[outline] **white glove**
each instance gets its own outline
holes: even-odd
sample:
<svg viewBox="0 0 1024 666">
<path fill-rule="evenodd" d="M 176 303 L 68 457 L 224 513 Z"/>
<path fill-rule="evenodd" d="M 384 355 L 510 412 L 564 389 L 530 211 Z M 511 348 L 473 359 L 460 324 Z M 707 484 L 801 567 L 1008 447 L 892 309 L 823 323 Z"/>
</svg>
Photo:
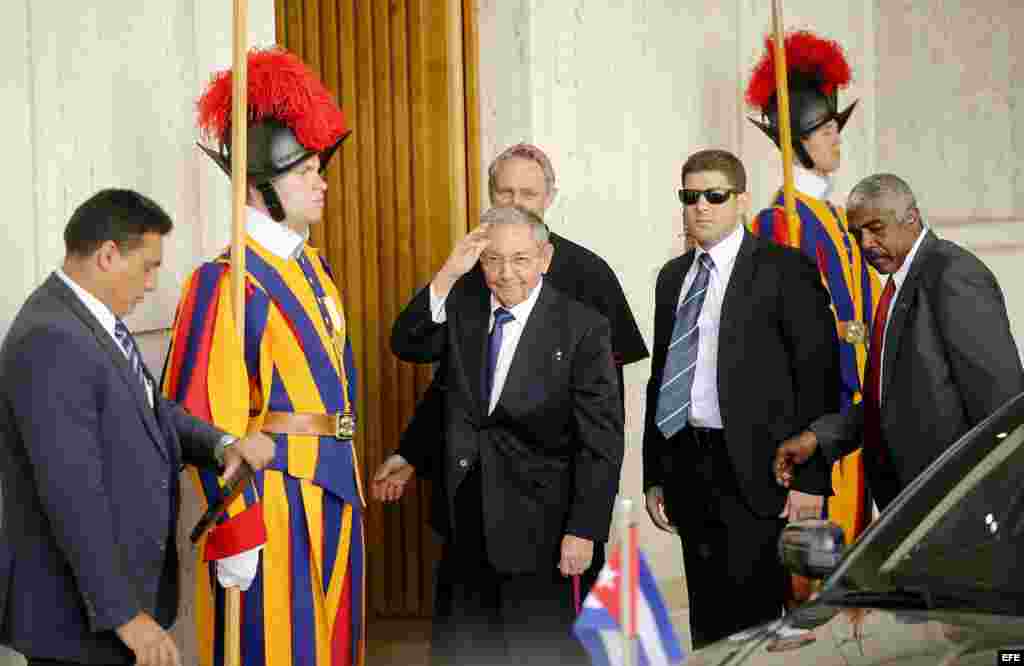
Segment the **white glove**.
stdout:
<svg viewBox="0 0 1024 666">
<path fill-rule="evenodd" d="M 247 551 L 217 560 L 217 579 L 224 588 L 237 587 L 242 591 L 247 591 L 251 585 L 257 573 L 259 562 L 259 554 L 265 545 L 261 545 Z"/>
</svg>

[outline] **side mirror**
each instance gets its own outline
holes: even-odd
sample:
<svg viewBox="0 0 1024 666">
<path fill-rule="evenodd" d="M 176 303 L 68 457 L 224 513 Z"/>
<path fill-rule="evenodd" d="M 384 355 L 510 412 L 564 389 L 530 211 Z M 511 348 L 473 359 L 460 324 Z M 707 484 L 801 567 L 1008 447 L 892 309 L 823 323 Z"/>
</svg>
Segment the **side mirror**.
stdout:
<svg viewBox="0 0 1024 666">
<path fill-rule="evenodd" d="M 817 519 L 809 519 L 788 524 L 781 533 L 778 544 L 780 560 L 788 571 L 811 579 L 822 579 L 828 577 L 838 564 L 842 556 L 845 544 L 844 534 L 841 527 L 829 521 Z"/>
</svg>

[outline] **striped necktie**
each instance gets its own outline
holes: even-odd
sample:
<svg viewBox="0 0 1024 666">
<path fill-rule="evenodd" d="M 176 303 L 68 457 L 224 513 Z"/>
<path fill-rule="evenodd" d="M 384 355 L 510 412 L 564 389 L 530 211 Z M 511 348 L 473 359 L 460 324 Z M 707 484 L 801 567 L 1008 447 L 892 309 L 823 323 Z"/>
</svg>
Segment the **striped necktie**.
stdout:
<svg viewBox="0 0 1024 666">
<path fill-rule="evenodd" d="M 666 358 L 662 384 L 659 391 L 655 418 L 657 426 L 667 438 L 671 438 L 686 425 L 691 403 L 691 391 L 696 367 L 699 339 L 698 320 L 705 298 L 711 270 L 715 265 L 709 253 L 700 254 L 697 274 L 683 302 L 678 309 Z"/>
<path fill-rule="evenodd" d="M 141 355 L 130 332 L 122 320 L 117 319 L 115 326 L 115 338 L 126 355 L 133 372 L 144 388 L 148 389 L 148 382 L 144 373 Z"/>
</svg>

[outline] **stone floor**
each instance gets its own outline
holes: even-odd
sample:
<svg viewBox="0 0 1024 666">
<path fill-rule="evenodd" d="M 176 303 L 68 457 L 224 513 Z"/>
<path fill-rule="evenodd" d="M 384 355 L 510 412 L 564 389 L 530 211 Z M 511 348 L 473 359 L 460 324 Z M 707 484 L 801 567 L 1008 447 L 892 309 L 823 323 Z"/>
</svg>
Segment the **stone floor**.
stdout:
<svg viewBox="0 0 1024 666">
<path fill-rule="evenodd" d="M 368 628 L 367 666 L 427 666 L 430 631 L 430 621 L 422 619 L 375 619 Z M 672 619 L 686 651 L 690 651 L 687 628 L 688 610 L 683 608 L 672 613 Z M 0 666 L 24 666 L 24 660 L 20 657 L 0 646 Z"/>
<path fill-rule="evenodd" d="M 368 633 L 367 666 L 427 666 L 430 630 L 430 621 L 418 619 L 378 619 L 369 624 Z M 684 608 L 672 613 L 672 620 L 687 653 L 691 651 L 687 632 L 688 610 Z"/>
</svg>

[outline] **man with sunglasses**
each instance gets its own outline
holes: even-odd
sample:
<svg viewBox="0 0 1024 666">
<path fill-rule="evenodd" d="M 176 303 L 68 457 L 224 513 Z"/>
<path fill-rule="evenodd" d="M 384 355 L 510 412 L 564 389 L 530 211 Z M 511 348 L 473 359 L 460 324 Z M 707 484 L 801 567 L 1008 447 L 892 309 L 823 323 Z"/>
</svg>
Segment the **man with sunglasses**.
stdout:
<svg viewBox="0 0 1024 666">
<path fill-rule="evenodd" d="M 706 150 L 693 154 L 682 167 L 680 196 L 686 225 L 697 247 L 665 264 L 657 277 L 654 344 L 643 440 L 644 485 L 648 512 L 658 528 L 680 534 L 689 599 L 691 638 L 697 648 L 737 631 L 781 616 L 788 578 L 776 555 L 776 543 L 785 521 L 779 516 L 812 517 L 819 497 L 830 493 L 828 469 L 823 456 L 815 456 L 799 469 L 787 494 L 762 468 L 778 444 L 837 406 L 838 359 L 835 329 L 826 292 L 812 262 L 797 252 L 748 233 L 742 223 L 749 207 L 745 170 L 739 159 L 725 150 Z"/>
<path fill-rule="evenodd" d="M 841 134 L 857 102 L 839 111 L 837 90 L 848 85 L 852 74 L 839 44 L 805 31 L 791 34 L 786 38 L 790 119 L 795 160 L 794 179 L 797 218 L 796 237 L 790 238 L 791 229 L 785 217 L 782 190 L 776 193 L 772 206 L 759 212 L 750 228 L 756 234 L 798 249 L 815 262 L 831 298 L 839 342 L 840 380 L 836 387 L 841 411 L 860 401 L 867 355 L 866 336 L 881 289 L 849 229 L 844 209 L 829 202 L 833 176 L 841 164 Z M 870 501 L 864 481 L 863 464 L 858 453 L 837 464 L 832 471 L 833 496 L 827 500 L 828 517 L 842 527 L 849 541 L 861 533 L 870 521 Z M 778 103 L 769 46 L 746 90 L 748 103 L 762 114 L 762 121 L 750 119 L 779 146 L 780 138 Z M 796 599 L 806 596 L 807 589 L 794 588 Z"/>
</svg>

